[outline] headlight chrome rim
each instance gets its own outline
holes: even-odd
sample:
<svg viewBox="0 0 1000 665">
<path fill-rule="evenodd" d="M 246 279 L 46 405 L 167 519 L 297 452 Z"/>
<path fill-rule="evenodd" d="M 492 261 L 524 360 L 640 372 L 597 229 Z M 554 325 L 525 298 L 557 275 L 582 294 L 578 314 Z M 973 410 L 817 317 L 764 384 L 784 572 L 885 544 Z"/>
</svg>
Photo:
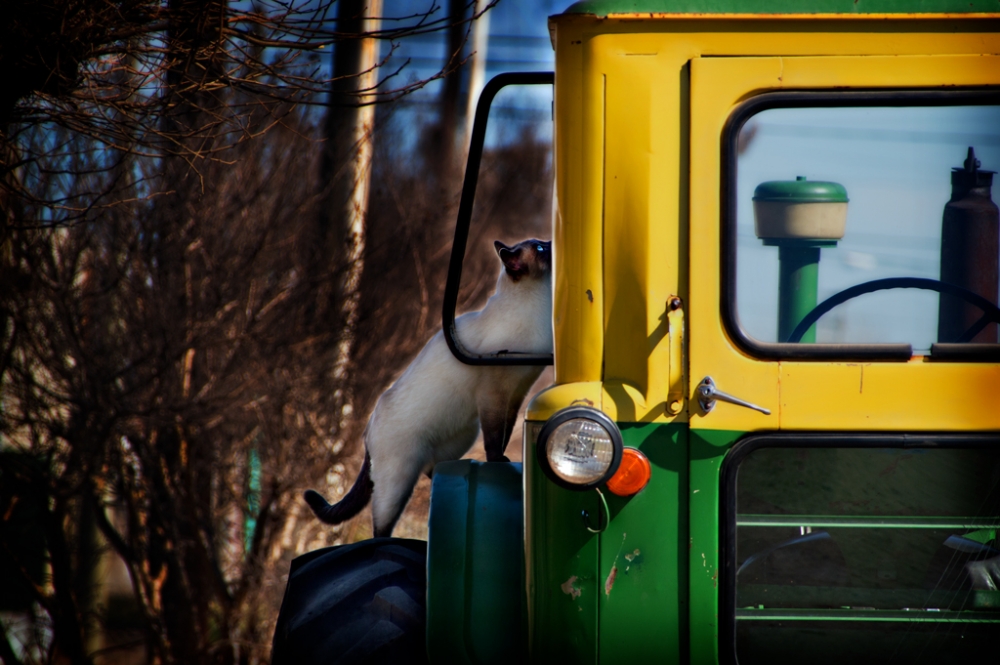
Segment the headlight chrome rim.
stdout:
<svg viewBox="0 0 1000 665">
<path fill-rule="evenodd" d="M 623 441 L 620 431 L 615 422 L 604 413 L 591 407 L 574 406 L 561 409 L 546 421 L 539 433 L 535 447 L 536 457 L 542 470 L 548 479 L 560 487 L 575 491 L 585 491 L 601 486 L 617 471 L 622 459 Z M 611 463 L 601 478 L 585 483 L 573 483 L 559 476 L 551 467 L 546 449 L 549 438 L 559 426 L 573 419 L 587 419 L 599 425 L 610 435 L 613 450 Z"/>
</svg>

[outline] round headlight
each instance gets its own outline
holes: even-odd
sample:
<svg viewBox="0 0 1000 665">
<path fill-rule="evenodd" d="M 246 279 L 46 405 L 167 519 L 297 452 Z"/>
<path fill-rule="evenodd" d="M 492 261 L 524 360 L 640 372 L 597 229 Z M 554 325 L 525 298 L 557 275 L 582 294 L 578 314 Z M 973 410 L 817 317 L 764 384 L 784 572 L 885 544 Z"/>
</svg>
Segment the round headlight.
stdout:
<svg viewBox="0 0 1000 665">
<path fill-rule="evenodd" d="M 620 433 L 614 422 L 599 410 L 584 407 L 571 407 L 558 412 L 546 422 L 539 434 L 537 449 L 539 462 L 546 475 L 558 485 L 571 489 L 588 489 L 603 483 L 615 473 L 621 460 L 622 450 L 622 441 Z"/>
</svg>

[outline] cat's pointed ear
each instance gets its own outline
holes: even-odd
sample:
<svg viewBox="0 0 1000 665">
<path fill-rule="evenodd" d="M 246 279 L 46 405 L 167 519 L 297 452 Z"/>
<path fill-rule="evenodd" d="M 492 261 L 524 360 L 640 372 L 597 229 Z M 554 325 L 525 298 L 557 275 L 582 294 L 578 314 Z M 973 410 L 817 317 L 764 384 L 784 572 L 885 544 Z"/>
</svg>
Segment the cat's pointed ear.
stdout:
<svg viewBox="0 0 1000 665">
<path fill-rule="evenodd" d="M 503 264 L 508 275 L 512 277 L 515 281 L 520 277 L 527 274 L 529 270 L 527 265 L 519 259 L 520 252 L 515 248 L 510 248 L 500 241 L 495 241 L 494 245 L 499 257 Z"/>
</svg>

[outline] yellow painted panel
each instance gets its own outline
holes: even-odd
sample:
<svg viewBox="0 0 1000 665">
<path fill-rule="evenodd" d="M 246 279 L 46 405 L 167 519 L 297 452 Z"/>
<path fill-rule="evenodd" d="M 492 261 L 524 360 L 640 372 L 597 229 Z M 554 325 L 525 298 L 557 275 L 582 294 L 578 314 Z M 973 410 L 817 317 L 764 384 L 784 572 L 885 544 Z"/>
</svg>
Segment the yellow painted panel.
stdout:
<svg viewBox="0 0 1000 665">
<path fill-rule="evenodd" d="M 1000 20 L 913 21 L 904 19 L 864 21 L 759 21 L 752 24 L 733 20 L 701 21 L 697 20 L 597 21 L 578 16 L 562 15 L 549 20 L 557 35 L 557 77 L 564 73 L 560 59 L 563 50 L 581 49 L 580 45 L 595 41 L 592 50 L 601 50 L 609 56 L 655 54 L 668 73 L 694 58 L 717 56 L 732 57 L 797 56 L 856 56 L 879 55 L 898 56 L 940 54 L 1000 54 Z M 557 125 L 565 120 L 560 114 Z"/>
<path fill-rule="evenodd" d="M 604 40 L 617 39 L 615 47 L 624 52 L 688 52 L 694 57 L 714 56 L 903 55 L 978 53 L 997 53 L 1000 39 L 1000 20 L 982 18 L 922 20 L 902 18 L 846 21 L 842 18 L 826 20 L 762 20 L 751 22 L 724 19 L 708 20 L 596 20 L 580 16 L 562 15 L 549 19 L 558 36 L 557 46 L 575 41 L 584 41 L 598 36 Z"/>
<path fill-rule="evenodd" d="M 601 61 L 607 86 L 604 230 L 604 270 L 605 380 L 630 380 L 645 395 L 648 385 L 647 310 L 655 306 L 648 298 L 649 195 L 650 191 L 650 125 L 652 121 L 650 87 L 654 72 L 650 65 L 651 57 L 610 56 Z"/>
<path fill-rule="evenodd" d="M 880 88 L 960 86 L 980 86 L 1000 83 L 1000 57 L 976 54 L 945 56 L 871 56 L 855 58 L 827 58 L 803 57 L 781 58 L 776 88 L 831 88 L 844 86 L 858 88 Z M 765 59 L 747 59 L 747 63 L 760 62 Z"/>
<path fill-rule="evenodd" d="M 635 51 L 602 48 L 603 57 L 596 64 L 607 82 L 605 151 L 604 262 L 605 323 L 604 382 L 637 390 L 636 401 L 626 396 L 630 392 L 612 388 L 621 412 L 641 421 L 667 420 L 669 345 L 667 338 L 667 299 L 679 292 L 681 271 L 679 246 L 680 118 L 683 61 L 640 48 Z M 599 37 L 592 42 L 598 47 L 603 43 Z"/>
<path fill-rule="evenodd" d="M 530 421 L 544 421 L 550 418 L 555 412 L 570 406 L 586 406 L 601 409 L 603 396 L 601 383 L 597 381 L 566 384 L 557 384 L 537 394 L 528 405 L 525 418 Z"/>
<path fill-rule="evenodd" d="M 965 364 L 932 362 L 918 358 L 905 363 L 781 363 L 781 425 L 782 429 L 865 430 L 1000 430 L 1000 364 Z"/>
<path fill-rule="evenodd" d="M 603 388 L 602 410 L 610 417 L 618 422 L 673 422 L 678 423 L 687 421 L 687 411 L 682 411 L 674 415 L 666 413 L 666 404 L 662 401 L 649 400 L 636 386 L 621 381 L 611 380 L 606 380 L 601 384 Z"/>
<path fill-rule="evenodd" d="M 731 59 L 727 80 L 721 85 L 714 69 L 704 67 L 712 60 L 694 59 L 691 68 L 691 115 L 690 256 L 691 274 L 687 324 L 688 335 L 690 392 L 704 376 L 711 376 L 719 390 L 771 410 L 771 416 L 730 404 L 718 403 L 712 413 L 704 414 L 692 404 L 691 427 L 745 431 L 777 428 L 779 423 L 778 363 L 751 359 L 736 349 L 726 335 L 721 322 L 720 263 L 720 139 L 723 126 L 740 92 L 771 84 L 781 76 L 781 59 Z"/>
<path fill-rule="evenodd" d="M 555 379 L 558 384 L 599 380 L 601 375 L 603 337 L 601 255 L 601 220 L 603 200 L 600 183 L 603 172 L 603 82 L 584 81 L 583 73 L 584 49 L 578 44 L 558 49 L 554 103 L 559 120 L 556 124 L 555 145 L 555 200 L 554 239 L 556 270 L 554 288 Z"/>
</svg>

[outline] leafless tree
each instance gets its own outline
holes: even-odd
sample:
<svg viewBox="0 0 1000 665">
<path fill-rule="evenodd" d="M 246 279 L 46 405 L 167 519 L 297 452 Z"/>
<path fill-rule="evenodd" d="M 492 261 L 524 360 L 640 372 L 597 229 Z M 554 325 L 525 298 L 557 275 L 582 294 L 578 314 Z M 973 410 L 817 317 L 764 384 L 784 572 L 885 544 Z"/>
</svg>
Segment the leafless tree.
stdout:
<svg viewBox="0 0 1000 665">
<path fill-rule="evenodd" d="M 330 212 L 331 181 L 324 165 L 330 133 L 322 95 L 350 72 L 325 74 L 314 56 L 338 41 L 372 38 L 333 24 L 332 3 L 117 2 L 45 0 L 15 4 L 0 32 L 0 62 L 19 79 L 0 99 L 0 567 L 16 576 L 30 607 L 18 627 L 0 620 L 0 657 L 6 662 L 111 662 L 128 647 L 155 663 L 262 662 L 268 655 L 271 629 L 289 557 L 343 537 L 309 520 L 299 497 L 302 489 L 345 475 L 344 457 L 356 450 L 360 426 L 375 397 L 435 329 L 457 191 L 444 198 L 391 149 L 376 159 L 358 294 L 348 370 L 335 377 L 344 331 L 342 320 L 316 315 L 322 308 L 341 313 L 338 285 L 352 262 L 341 253 L 315 253 L 317 226 Z M 473 254 L 465 294 L 469 307 L 482 303 L 497 272 L 486 238 L 521 238 L 548 216 L 548 163 L 544 146 L 530 136 L 490 155 L 484 175 Z M 449 24 L 432 14 L 383 20 L 375 36 L 389 41 Z M 390 72 L 378 74 L 379 87 L 345 92 L 341 105 L 389 100 L 427 81 L 396 85 Z M 99 590 L 100 571 L 108 560 L 124 565 L 131 588 L 116 597 Z"/>
<path fill-rule="evenodd" d="M 303 484 L 313 481 L 335 451 L 334 396 L 326 378 L 336 334 L 313 325 L 309 312 L 310 287 L 304 280 L 303 252 L 295 251 L 315 210 L 317 183 L 315 160 L 302 162 L 316 133 L 301 112 L 292 114 L 264 140 L 238 145 L 236 165 L 209 164 L 203 174 L 215 184 L 205 196 L 167 208 L 142 199 L 110 208 L 94 221 L 60 230 L 13 229 L 9 242 L 17 288 L 3 300 L 13 327 L 7 339 L 3 434 L 7 446 L 27 452 L 42 465 L 3 473 L 34 474 L 29 484 L 45 489 L 45 540 L 52 577 L 36 586 L 36 599 L 53 637 L 52 652 L 71 662 L 90 662 L 94 635 L 107 611 L 76 592 L 91 587 L 94 562 L 77 553 L 89 523 L 127 567 L 147 652 L 152 662 L 230 662 L 266 651 L 269 604 L 260 602 L 266 568 L 285 554 L 278 544 Z M 262 472 L 257 488 L 250 487 L 255 457 Z M 114 176 L 95 169 L 95 178 Z M 182 221 L 173 226 L 165 214 Z"/>
<path fill-rule="evenodd" d="M 178 156 L 195 166 L 205 159 L 231 160 L 226 151 L 270 129 L 295 104 L 324 104 L 331 86 L 336 92 L 333 105 L 374 104 L 394 100 L 451 72 L 460 63 L 450 58 L 439 72 L 423 79 L 403 79 L 403 67 L 385 71 L 386 53 L 376 65 L 375 85 L 359 87 L 350 82 L 361 73 L 348 66 L 330 71 L 320 66 L 319 57 L 333 47 L 373 38 L 394 47 L 402 39 L 450 27 L 451 17 L 432 2 L 426 12 L 408 16 L 380 16 L 376 31 L 364 31 L 351 24 L 352 12 L 363 11 L 367 3 L 356 0 L 251 0 L 241 3 L 212 0 L 23 0 L 6 3 L 0 29 L 0 65 L 7 75 L 0 96 L 0 208 L 4 225 L 50 225 L 80 219 L 90 210 L 117 202 L 114 191 L 134 189 L 136 175 L 122 169 L 112 191 L 53 192 L 45 199 L 36 184 L 42 173 L 58 172 L 67 177 L 64 144 L 31 139 L 37 127 L 59 126 L 90 139 L 117 155 Z M 48 214 L 31 220 L 15 212 L 20 200 L 44 204 Z M 272 119 L 253 128 L 245 121 L 251 109 Z M 494 5 L 493 1 L 479 12 L 466 13 L 462 21 L 469 22 Z M 334 21 L 335 7 L 346 7 Z M 149 187 L 139 187 L 140 194 L 150 195 Z"/>
<path fill-rule="evenodd" d="M 315 111 L 330 88 L 365 72 L 324 70 L 317 57 L 328 47 L 364 39 L 396 40 L 448 25 L 442 12 L 383 20 L 375 34 L 348 30 L 331 16 L 334 2 L 280 2 L 45 0 L 8 3 L 0 30 L 0 61 L 12 84 L 0 92 L 0 391 L 0 556 L 5 582 L 15 578 L 28 601 L 27 628 L 0 622 L 0 657 L 5 662 L 91 662 L 110 659 L 119 645 L 106 637 L 122 618 L 98 588 L 99 565 L 108 550 L 126 567 L 132 590 L 123 600 L 149 662 L 254 662 L 266 657 L 283 562 L 296 552 L 332 541 L 331 535 L 298 520 L 302 487 L 320 483 L 345 446 L 340 416 L 342 385 L 332 380 L 341 328 L 317 312 L 342 308 L 319 297 L 348 270 L 344 257 L 316 255 L 313 242 L 330 182 L 322 178 L 323 113 Z M 428 82 L 395 83 L 398 73 L 379 70 L 374 85 L 348 90 L 332 102 L 344 106 L 389 101 Z"/>
</svg>

